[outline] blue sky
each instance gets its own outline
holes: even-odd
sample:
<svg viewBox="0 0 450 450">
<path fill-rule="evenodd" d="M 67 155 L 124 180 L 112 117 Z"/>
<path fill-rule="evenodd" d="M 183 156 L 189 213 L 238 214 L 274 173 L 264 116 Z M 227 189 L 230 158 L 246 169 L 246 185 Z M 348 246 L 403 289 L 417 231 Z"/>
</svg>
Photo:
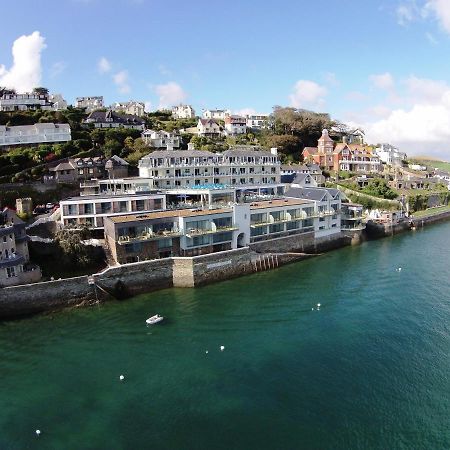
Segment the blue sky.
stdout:
<svg viewBox="0 0 450 450">
<path fill-rule="evenodd" d="M 392 142 L 408 152 L 445 155 L 449 148 L 450 132 L 441 130 L 450 122 L 450 59 L 446 56 L 450 49 L 450 2 L 443 0 L 381 0 L 245 1 L 231 3 L 206 1 L 104 0 L 16 0 L 3 5 L 4 16 L 0 36 L 0 84 L 16 84 L 16 88 L 37 80 L 53 92 L 60 92 L 71 103 L 77 95 L 104 95 L 107 105 L 114 101 L 134 99 L 148 102 L 153 109 L 182 101 L 193 105 L 196 109 L 226 107 L 234 111 L 251 110 L 269 113 L 274 105 L 293 106 L 328 112 L 336 119 L 363 126 L 371 140 Z M 28 36 L 22 50 L 28 56 L 15 64 L 11 53 L 14 42 L 22 36 Z"/>
</svg>

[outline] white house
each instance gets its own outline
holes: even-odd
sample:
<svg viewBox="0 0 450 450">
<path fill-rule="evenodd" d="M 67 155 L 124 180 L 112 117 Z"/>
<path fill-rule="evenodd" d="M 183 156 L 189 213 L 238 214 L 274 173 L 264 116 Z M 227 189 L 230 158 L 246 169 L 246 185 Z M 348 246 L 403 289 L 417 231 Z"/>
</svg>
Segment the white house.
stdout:
<svg viewBox="0 0 450 450">
<path fill-rule="evenodd" d="M 407 159 L 406 153 L 402 152 L 397 148 L 389 144 L 381 144 L 381 145 L 374 150 L 374 151 L 382 162 L 388 165 L 393 166 L 402 166 L 402 161 Z"/>
<path fill-rule="evenodd" d="M 61 110 L 67 109 L 67 101 L 63 98 L 61 94 L 52 94 L 49 96 L 49 100 L 52 104 L 52 109 L 56 111 Z"/>
<path fill-rule="evenodd" d="M 312 187 L 303 188 L 301 187 L 291 187 L 286 193 L 286 197 L 313 201 L 315 205 L 315 212 L 319 219 L 314 221 L 314 225 L 315 237 L 318 238 L 340 233 L 341 231 L 341 206 L 343 195 L 339 190 L 335 189 Z"/>
<path fill-rule="evenodd" d="M 226 134 L 231 135 L 236 135 L 245 134 L 247 130 L 246 122 L 247 124 L 247 122 L 245 118 L 240 116 L 235 115 L 231 115 L 225 118 L 225 130 Z"/>
<path fill-rule="evenodd" d="M 220 125 L 213 119 L 199 119 L 197 126 L 197 134 L 200 136 L 217 137 L 221 135 L 222 131 Z"/>
<path fill-rule="evenodd" d="M 225 118 L 231 115 L 231 111 L 229 110 L 214 109 L 210 110 L 204 110 L 201 116 L 205 119 L 212 119 L 225 120 Z"/>
<path fill-rule="evenodd" d="M 0 111 L 6 111 L 4 112 L 15 111 L 40 110 L 52 110 L 52 105 L 47 94 L 28 93 L 18 94 L 11 92 L 3 94 L 0 98 Z"/>
<path fill-rule="evenodd" d="M 79 108 L 86 108 L 86 112 L 91 112 L 98 109 L 104 108 L 103 96 L 89 96 L 87 97 L 77 97 L 76 100 L 76 107 Z"/>
<path fill-rule="evenodd" d="M 269 119 L 269 115 L 267 114 L 250 114 L 246 115 L 246 124 L 248 128 L 259 129 L 261 129 L 267 127 Z"/>
<path fill-rule="evenodd" d="M 145 105 L 143 102 L 133 101 L 123 103 L 117 102 L 111 107 L 113 111 L 130 115 L 134 115 L 140 117 L 144 116 L 145 112 Z"/>
<path fill-rule="evenodd" d="M 71 130 L 69 124 L 38 123 L 33 125 L 14 126 L 10 127 L 4 125 L 0 125 L 0 147 L 6 148 L 10 146 L 50 143 L 66 142 L 71 140 Z"/>
<path fill-rule="evenodd" d="M 195 112 L 194 108 L 190 105 L 185 105 L 179 104 L 181 105 L 175 106 L 172 109 L 172 114 L 173 118 L 178 119 L 186 119 L 195 118 Z"/>
<path fill-rule="evenodd" d="M 172 133 L 164 131 L 156 131 L 148 129 L 143 132 L 141 136 L 144 142 L 151 147 L 158 148 L 166 148 L 167 150 L 171 150 L 180 147 L 180 136 L 175 133 Z"/>
</svg>

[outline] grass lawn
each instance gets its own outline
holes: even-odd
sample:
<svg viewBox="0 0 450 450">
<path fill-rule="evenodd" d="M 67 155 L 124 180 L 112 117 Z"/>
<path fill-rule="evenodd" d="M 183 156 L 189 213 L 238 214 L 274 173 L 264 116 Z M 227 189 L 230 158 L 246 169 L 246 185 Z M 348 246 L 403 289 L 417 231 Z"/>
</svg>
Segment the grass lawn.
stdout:
<svg viewBox="0 0 450 450">
<path fill-rule="evenodd" d="M 450 172 L 450 162 L 434 160 L 421 159 L 417 159 L 417 162 L 421 164 L 425 165 L 429 167 L 436 168 L 446 171 Z"/>
<path fill-rule="evenodd" d="M 438 214 L 443 212 L 450 211 L 450 206 L 442 206 L 440 207 L 430 208 L 426 210 L 422 211 L 418 211 L 412 214 L 412 216 L 416 218 L 419 217 L 429 216 Z"/>
</svg>

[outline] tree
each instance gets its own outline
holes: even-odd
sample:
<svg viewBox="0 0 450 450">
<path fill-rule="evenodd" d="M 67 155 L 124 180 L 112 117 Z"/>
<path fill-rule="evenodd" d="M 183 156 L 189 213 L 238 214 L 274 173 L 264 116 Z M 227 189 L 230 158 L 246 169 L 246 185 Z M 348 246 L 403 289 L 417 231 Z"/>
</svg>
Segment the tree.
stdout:
<svg viewBox="0 0 450 450">
<path fill-rule="evenodd" d="M 49 94 L 49 90 L 47 88 L 43 87 L 36 87 L 33 89 L 33 93 L 39 95 L 43 95 L 48 96 Z"/>
<path fill-rule="evenodd" d="M 266 146 L 271 148 L 275 147 L 282 153 L 289 155 L 289 154 L 299 157 L 302 149 L 302 142 L 300 138 L 296 136 L 292 135 L 273 135 L 266 138 Z"/>
<path fill-rule="evenodd" d="M 89 239 L 90 233 L 87 228 L 75 229 L 67 228 L 57 231 L 55 237 L 55 241 L 60 248 L 64 258 L 75 264 L 85 267 L 92 262 L 92 256 L 87 247 L 82 241 Z"/>
</svg>

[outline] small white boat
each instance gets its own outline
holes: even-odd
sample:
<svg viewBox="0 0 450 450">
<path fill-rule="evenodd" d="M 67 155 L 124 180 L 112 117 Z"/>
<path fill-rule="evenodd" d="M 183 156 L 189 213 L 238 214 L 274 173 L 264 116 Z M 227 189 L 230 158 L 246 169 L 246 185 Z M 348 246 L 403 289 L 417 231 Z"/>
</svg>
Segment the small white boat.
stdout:
<svg viewBox="0 0 450 450">
<path fill-rule="evenodd" d="M 146 322 L 149 325 L 155 324 L 161 322 L 164 318 L 164 317 L 157 314 L 147 319 Z"/>
</svg>

